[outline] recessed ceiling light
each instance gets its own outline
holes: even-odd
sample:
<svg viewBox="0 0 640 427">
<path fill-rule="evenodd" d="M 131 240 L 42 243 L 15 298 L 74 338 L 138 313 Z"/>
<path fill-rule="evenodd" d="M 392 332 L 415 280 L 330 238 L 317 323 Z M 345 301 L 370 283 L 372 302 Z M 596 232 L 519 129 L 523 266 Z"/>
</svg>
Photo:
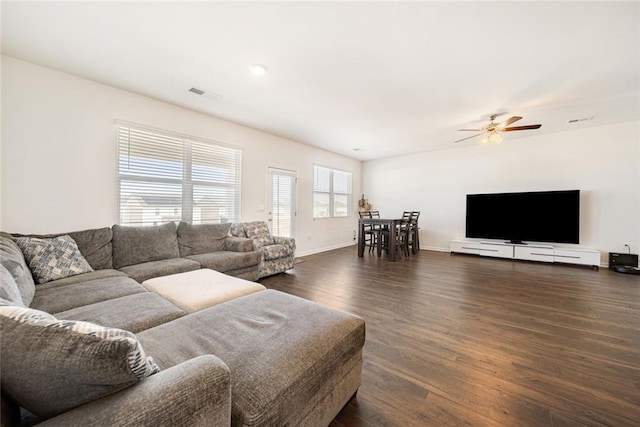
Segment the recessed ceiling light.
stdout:
<svg viewBox="0 0 640 427">
<path fill-rule="evenodd" d="M 253 74 L 258 76 L 263 75 L 267 72 L 267 68 L 265 65 L 261 64 L 254 64 L 250 66 L 250 69 Z"/>
</svg>

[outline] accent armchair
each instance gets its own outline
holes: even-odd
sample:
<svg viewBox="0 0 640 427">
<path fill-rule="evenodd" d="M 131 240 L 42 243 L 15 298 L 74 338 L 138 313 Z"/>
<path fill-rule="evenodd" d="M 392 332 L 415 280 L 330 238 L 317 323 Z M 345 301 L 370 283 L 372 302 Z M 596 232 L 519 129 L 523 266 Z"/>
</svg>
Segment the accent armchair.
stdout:
<svg viewBox="0 0 640 427">
<path fill-rule="evenodd" d="M 262 255 L 259 267 L 259 276 L 260 278 L 283 272 L 293 268 L 295 261 L 294 253 L 296 248 L 295 239 L 291 238 L 271 235 L 266 222 L 262 221 L 253 221 L 255 222 L 237 223 L 232 224 L 230 231 L 231 236 L 253 239 L 253 249 L 259 251 Z"/>
</svg>

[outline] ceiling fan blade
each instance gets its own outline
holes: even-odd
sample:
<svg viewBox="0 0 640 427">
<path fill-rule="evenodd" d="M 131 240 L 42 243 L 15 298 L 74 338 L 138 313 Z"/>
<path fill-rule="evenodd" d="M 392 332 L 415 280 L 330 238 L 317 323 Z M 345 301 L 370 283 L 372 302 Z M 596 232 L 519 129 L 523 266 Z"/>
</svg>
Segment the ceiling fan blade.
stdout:
<svg viewBox="0 0 640 427">
<path fill-rule="evenodd" d="M 505 128 L 511 124 L 522 119 L 522 117 L 518 116 L 513 116 L 505 121 L 499 125 L 498 126 L 498 127 L 503 128 Z"/>
<path fill-rule="evenodd" d="M 538 129 L 543 125 L 539 124 L 535 124 L 537 125 L 531 125 L 517 126 L 505 128 L 501 131 L 507 132 L 514 131 L 527 130 Z"/>
<path fill-rule="evenodd" d="M 458 131 L 473 131 L 480 132 L 484 129 L 458 129 Z"/>
<path fill-rule="evenodd" d="M 481 133 L 479 134 L 478 134 L 464 138 L 460 139 L 456 141 L 453 142 L 456 143 L 469 139 L 476 137 L 480 135 L 482 135 L 482 133 Z"/>
</svg>

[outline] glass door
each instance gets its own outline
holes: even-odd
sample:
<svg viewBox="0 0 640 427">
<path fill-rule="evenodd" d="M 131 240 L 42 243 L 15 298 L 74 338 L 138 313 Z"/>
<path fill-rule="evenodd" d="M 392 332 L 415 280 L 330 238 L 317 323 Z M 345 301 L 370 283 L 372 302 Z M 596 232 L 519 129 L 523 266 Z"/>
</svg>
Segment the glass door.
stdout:
<svg viewBox="0 0 640 427">
<path fill-rule="evenodd" d="M 295 204 L 296 184 L 297 179 L 295 172 L 281 169 L 269 168 L 268 173 L 269 177 L 268 206 L 268 220 L 272 235 L 287 237 L 294 237 L 295 231 L 296 203 Z"/>
</svg>

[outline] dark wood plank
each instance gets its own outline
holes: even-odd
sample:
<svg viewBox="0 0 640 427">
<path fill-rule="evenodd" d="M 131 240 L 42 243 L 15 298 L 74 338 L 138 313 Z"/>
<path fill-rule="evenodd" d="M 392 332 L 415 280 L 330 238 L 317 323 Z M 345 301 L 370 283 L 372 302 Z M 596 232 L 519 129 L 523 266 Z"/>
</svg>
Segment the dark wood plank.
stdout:
<svg viewBox="0 0 640 427">
<path fill-rule="evenodd" d="M 262 279 L 264 286 L 310 299 L 326 306 L 355 313 L 366 320 L 367 327 L 362 384 L 358 393 L 332 422 L 331 426 L 640 426 L 640 280 L 636 277 L 618 274 L 605 269 L 597 271 L 583 267 L 497 259 L 423 251 L 395 262 L 369 254 L 358 258 L 355 246 L 306 257 L 290 272 Z"/>
</svg>

